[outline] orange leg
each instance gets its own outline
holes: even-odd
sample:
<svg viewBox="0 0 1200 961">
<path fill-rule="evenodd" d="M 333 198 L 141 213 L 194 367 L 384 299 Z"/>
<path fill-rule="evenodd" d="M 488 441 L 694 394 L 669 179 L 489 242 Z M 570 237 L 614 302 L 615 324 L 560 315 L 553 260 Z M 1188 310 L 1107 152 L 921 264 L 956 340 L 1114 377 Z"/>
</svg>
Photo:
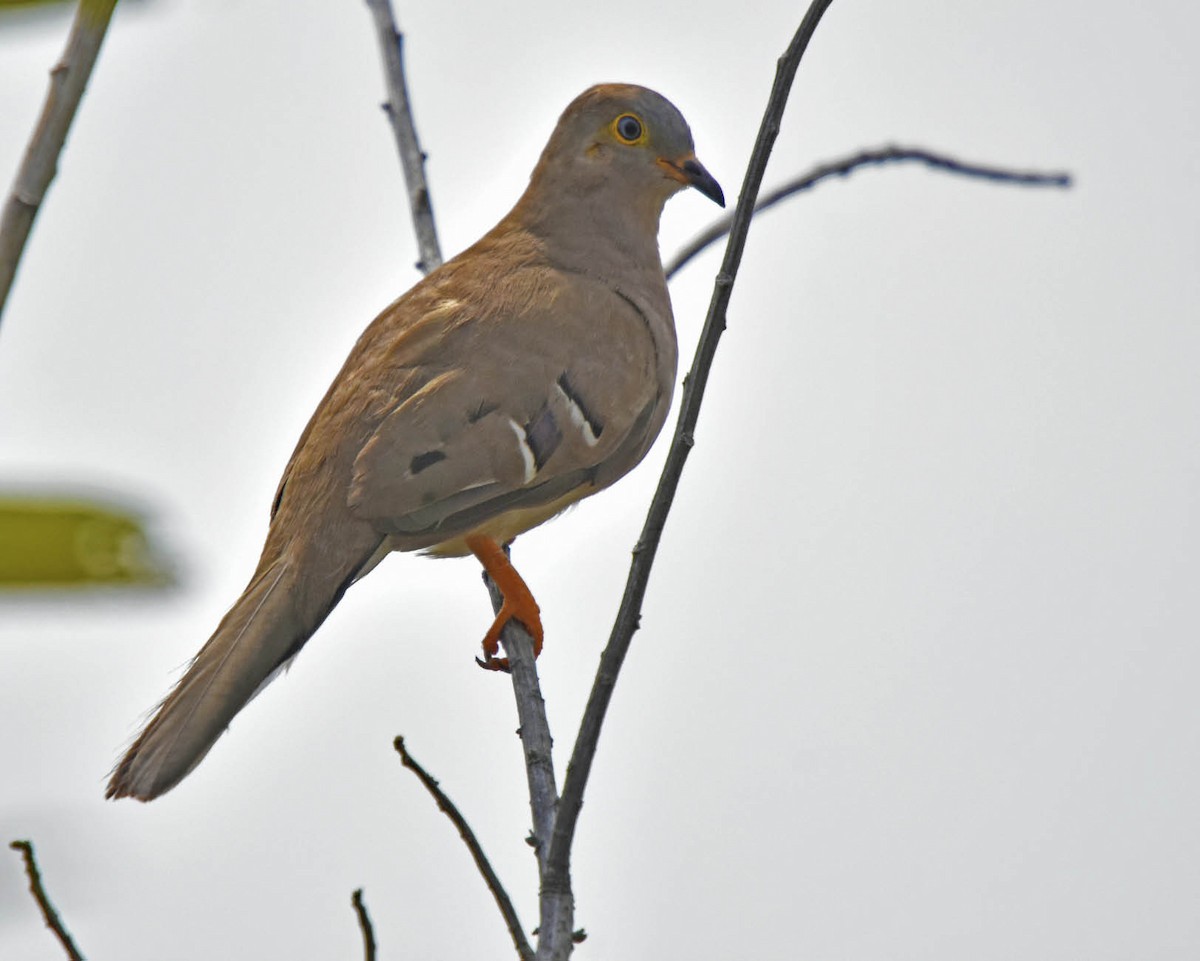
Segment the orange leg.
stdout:
<svg viewBox="0 0 1200 961">
<path fill-rule="evenodd" d="M 498 657 L 500 634 L 509 620 L 514 618 L 524 625 L 532 637 L 535 657 L 542 651 L 543 631 L 540 619 L 540 610 L 529 589 L 499 544 L 492 538 L 480 534 L 465 538 L 466 544 L 482 565 L 504 597 L 501 608 L 483 641 L 484 659 L 478 662 L 484 667 L 493 670 L 508 670 L 507 658 Z"/>
</svg>

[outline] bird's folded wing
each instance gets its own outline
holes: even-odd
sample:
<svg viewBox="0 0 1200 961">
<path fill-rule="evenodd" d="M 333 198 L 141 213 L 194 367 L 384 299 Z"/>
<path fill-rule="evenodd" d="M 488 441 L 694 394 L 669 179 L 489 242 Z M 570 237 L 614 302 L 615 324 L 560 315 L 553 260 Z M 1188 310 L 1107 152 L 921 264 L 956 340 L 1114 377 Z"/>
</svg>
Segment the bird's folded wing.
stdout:
<svg viewBox="0 0 1200 961">
<path fill-rule="evenodd" d="M 603 487 L 633 467 L 650 444 L 650 425 L 670 398 L 661 396 L 655 344 L 645 315 L 627 299 L 595 280 L 573 276 L 559 284 L 550 303 L 530 307 L 506 317 L 445 317 L 447 335 L 416 361 L 421 386 L 398 398 L 363 446 L 354 463 L 350 504 L 356 515 L 393 534 L 460 533 L 499 513 L 556 503 L 577 489 Z"/>
</svg>

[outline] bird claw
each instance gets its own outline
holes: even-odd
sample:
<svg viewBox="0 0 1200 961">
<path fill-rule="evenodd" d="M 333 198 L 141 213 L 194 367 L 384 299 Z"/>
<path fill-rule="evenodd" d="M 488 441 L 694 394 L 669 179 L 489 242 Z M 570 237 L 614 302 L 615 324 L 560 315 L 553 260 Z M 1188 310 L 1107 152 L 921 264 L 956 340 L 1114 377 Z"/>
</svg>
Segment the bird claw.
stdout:
<svg viewBox="0 0 1200 961">
<path fill-rule="evenodd" d="M 509 658 L 497 656 L 500 650 L 499 639 L 503 629 L 514 618 L 531 637 L 535 659 L 540 653 L 542 648 L 543 634 L 538 607 L 534 603 L 531 610 L 519 610 L 518 603 L 511 603 L 506 599 L 482 643 L 484 658 L 476 658 L 477 664 L 484 669 L 511 673 Z"/>
<path fill-rule="evenodd" d="M 511 673 L 511 666 L 507 657 L 495 657 L 488 654 L 486 658 L 475 657 L 476 664 L 482 669 L 507 673 Z"/>
<path fill-rule="evenodd" d="M 512 620 L 518 621 L 531 637 L 535 659 L 540 653 L 543 645 L 543 630 L 540 618 L 540 609 L 524 581 L 512 566 L 502 548 L 495 541 L 483 536 L 467 537 L 467 545 L 480 561 L 503 597 L 503 602 L 482 643 L 484 657 L 475 659 L 485 669 L 508 672 L 510 668 L 508 658 L 498 657 L 500 649 L 499 640 L 504 627 Z"/>
</svg>

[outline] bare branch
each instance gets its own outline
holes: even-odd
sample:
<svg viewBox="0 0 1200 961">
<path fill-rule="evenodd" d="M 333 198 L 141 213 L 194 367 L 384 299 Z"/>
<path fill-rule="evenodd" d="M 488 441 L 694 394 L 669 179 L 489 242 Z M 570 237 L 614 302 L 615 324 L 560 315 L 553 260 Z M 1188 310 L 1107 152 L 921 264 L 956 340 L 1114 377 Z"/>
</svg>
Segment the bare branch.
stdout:
<svg viewBox="0 0 1200 961">
<path fill-rule="evenodd" d="M 403 60 L 403 36 L 397 28 L 390 0 L 365 0 L 374 18 L 384 64 L 389 100 L 384 106 L 394 131 L 409 196 L 411 216 L 421 258 L 416 265 L 426 275 L 443 263 L 424 168 L 425 155 L 419 144 L 408 95 Z M 533 822 L 533 842 L 541 872 L 557 806 L 557 790 L 551 754 L 552 741 L 538 681 L 531 637 L 519 622 L 511 621 L 500 636 L 510 665 L 517 705 L 521 739 L 525 757 Z M 394 742 L 405 766 L 414 771 L 458 829 L 496 901 L 522 961 L 532 961 L 535 954 L 520 925 L 513 904 L 490 865 L 469 825 L 437 784 L 407 753 L 401 736 Z M 485 572 L 484 577 L 497 611 L 504 600 Z"/>
<path fill-rule="evenodd" d="M 470 852 L 500 910 L 518 953 L 523 961 L 533 961 L 534 952 L 525 936 L 512 902 L 486 856 L 475 834 L 449 797 L 440 789 L 438 782 L 421 767 L 408 753 L 402 735 L 394 738 L 394 747 L 401 758 L 402 764 L 413 772 L 434 798 L 439 808 L 452 821 Z"/>
<path fill-rule="evenodd" d="M 364 943 L 364 961 L 375 961 L 376 955 L 376 945 L 372 923 L 363 898 L 363 889 L 355 889 L 352 895 L 352 905 L 356 913 Z"/>
<path fill-rule="evenodd" d="M 19 840 L 10 842 L 10 848 L 21 852 L 29 880 L 31 892 L 42 914 L 46 925 L 57 937 L 71 961 L 83 961 L 83 956 L 79 951 L 50 901 L 42 884 L 40 873 L 37 865 L 32 842 L 28 840 Z"/>
<path fill-rule="evenodd" d="M 504 627 L 500 639 L 507 657 L 517 706 L 520 736 L 526 764 L 533 828 L 531 842 L 538 856 L 539 872 L 547 852 L 558 801 L 557 785 L 552 759 L 553 740 L 551 736 L 533 653 L 533 641 L 522 623 L 511 619 Z M 490 595 L 494 611 L 498 614 L 503 603 L 503 595 L 484 571 L 483 579 Z"/>
<path fill-rule="evenodd" d="M 567 943 L 573 935 L 574 903 L 569 874 L 564 874 L 552 882 L 548 881 L 546 868 L 559 800 L 552 757 L 552 740 L 538 676 L 531 637 L 519 621 L 511 620 L 504 627 L 500 639 L 508 659 L 517 706 L 521 740 L 525 759 L 533 824 L 532 844 L 536 853 L 540 879 L 539 916 L 539 957 L 543 957 L 544 945 Z M 494 610 L 498 613 L 503 602 L 503 595 L 485 572 L 483 576 L 491 597 Z M 556 933 L 548 937 L 543 932 L 552 930 Z"/>
<path fill-rule="evenodd" d="M 777 65 L 776 78 L 749 163 L 729 235 L 729 239 L 691 371 L 685 381 L 680 415 L 664 469 L 634 554 L 622 602 L 594 682 L 567 771 L 543 881 L 543 888 L 568 883 L 570 855 L 575 829 L 603 720 L 623 661 L 640 618 L 640 612 L 656 550 L 686 459 L 694 442 L 693 435 L 707 378 L 724 322 L 731 291 L 741 259 L 758 192 L 799 62 L 820 20 L 832 0 L 813 0 L 789 47 Z M 569 956 L 570 945 L 554 945 L 543 956 L 544 940 L 539 945 L 539 956 L 558 961 Z"/>
<path fill-rule="evenodd" d="M 946 155 L 919 148 L 911 148 L 889 145 L 820 165 L 761 196 L 753 208 L 755 215 L 796 194 L 811 188 L 822 181 L 835 176 L 846 176 L 858 168 L 899 162 L 918 161 L 936 169 L 1002 183 L 1029 186 L 1049 186 L 1063 188 L 1071 187 L 1071 174 L 1061 172 L 1020 171 L 959 161 Z M 689 261 L 728 233 L 733 222 L 733 214 L 719 218 L 687 244 L 670 260 L 664 269 L 668 280 L 680 271 Z"/>
<path fill-rule="evenodd" d="M 398 30 L 389 0 L 365 0 L 375 22 L 384 66 L 388 96 L 384 109 L 391 123 L 397 144 L 407 188 L 411 215 L 418 245 L 420 259 L 415 266 L 426 274 L 441 265 L 442 259 L 425 171 L 425 155 L 418 140 L 408 95 L 403 62 L 403 36 Z"/>
<path fill-rule="evenodd" d="M 50 72 L 50 86 L 38 122 L 27 146 L 0 220 L 0 316 L 3 311 L 34 221 L 57 170 L 57 161 L 91 73 L 117 0 L 80 0 L 63 55 Z"/>
</svg>

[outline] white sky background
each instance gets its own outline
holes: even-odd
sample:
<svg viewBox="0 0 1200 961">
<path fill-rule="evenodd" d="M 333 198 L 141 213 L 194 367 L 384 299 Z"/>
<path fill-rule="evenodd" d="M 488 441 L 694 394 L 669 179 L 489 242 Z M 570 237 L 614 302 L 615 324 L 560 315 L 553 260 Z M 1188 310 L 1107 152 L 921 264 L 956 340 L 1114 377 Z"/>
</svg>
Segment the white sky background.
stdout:
<svg viewBox="0 0 1200 961">
<path fill-rule="evenodd" d="M 1200 728 L 1196 698 L 1200 612 L 1200 370 L 1199 7 L 1183 3 L 838 1 L 803 62 L 766 184 L 861 147 L 898 140 L 989 163 L 1073 170 L 1071 192 L 1000 187 L 907 167 L 864 172 L 792 201 L 754 224 L 697 437 L 588 790 L 574 858 L 578 921 L 591 935 L 576 957 L 596 959 L 1190 959 L 1200 955 Z M 246 711 L 192 778 L 151 806 L 102 800 L 104 777 L 122 745 L 241 589 L 256 560 L 275 483 L 302 427 L 363 326 L 418 276 L 402 181 L 386 122 L 375 38 L 362 2 L 162 2 L 118 12 L 0 329 L 0 484 L 117 494 L 151 512 L 182 573 L 175 593 L 0 601 L 0 839 L 34 838 L 51 895 L 91 959 L 350 958 L 361 951 L 349 893 L 364 885 L 385 958 L 511 958 L 501 920 L 453 829 L 390 749 L 399 732 L 471 819 L 530 928 L 536 923 L 536 873 L 523 839 L 529 820 L 510 685 L 471 663 L 491 614 L 474 562 L 394 557 L 348 594 L 289 673 Z M 659 88 L 690 118 L 700 156 L 734 199 L 775 68 L 802 11 L 800 3 L 610 3 L 401 4 L 411 82 L 445 252 L 462 250 L 514 202 L 562 106 L 593 81 L 628 80 Z M 665 445 L 624 483 L 518 542 L 515 557 L 543 607 L 548 643 L 540 665 L 562 771 Z M 38 112 L 68 19 L 0 20 L 0 170 L 7 185 Z M 0 858 L 0 957 L 61 958 L 29 899 L 16 853 Z M 683 354 L 689 361 L 720 254 L 714 250 L 672 286 Z M 661 238 L 668 255 L 717 213 L 694 191 L 670 203 Z"/>
</svg>

